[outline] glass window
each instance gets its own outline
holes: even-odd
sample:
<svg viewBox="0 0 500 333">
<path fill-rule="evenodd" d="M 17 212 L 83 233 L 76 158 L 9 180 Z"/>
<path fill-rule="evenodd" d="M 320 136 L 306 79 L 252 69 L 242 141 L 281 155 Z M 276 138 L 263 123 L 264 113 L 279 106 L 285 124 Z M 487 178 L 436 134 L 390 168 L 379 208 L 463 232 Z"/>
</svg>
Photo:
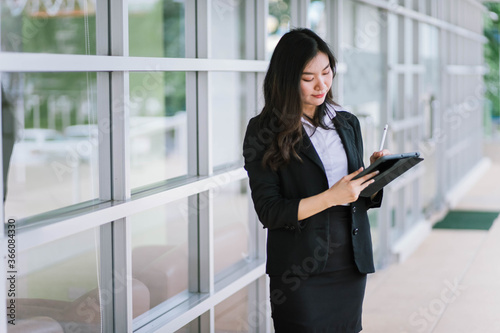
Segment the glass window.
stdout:
<svg viewBox="0 0 500 333">
<path fill-rule="evenodd" d="M 254 332 L 258 331 L 258 311 L 256 302 L 251 302 L 252 290 L 255 294 L 255 281 L 254 283 L 238 291 L 214 307 L 215 327 L 215 332 L 238 332 L 242 333 L 247 332 Z"/>
<path fill-rule="evenodd" d="M 327 27 L 326 14 L 326 4 L 324 0 L 314 0 L 309 3 L 308 14 L 308 18 L 309 28 L 317 33 L 321 37 L 324 39 L 326 38 Z"/>
<path fill-rule="evenodd" d="M 4 74 L 2 85 L 2 100 L 4 179 L 6 195 L 5 209 L 7 216 L 25 217 L 94 199 L 99 196 L 98 171 L 98 133 L 96 115 L 96 88 L 97 82 L 95 73 L 27 73 L 25 74 Z"/>
<path fill-rule="evenodd" d="M 185 6 L 184 1 L 172 0 L 151 0 L 147 1 L 139 0 L 128 0 L 129 38 L 129 52 L 130 56 L 162 57 L 185 57 Z"/>
<path fill-rule="evenodd" d="M 198 317 L 187 324 L 178 330 L 175 331 L 175 333 L 185 333 L 198 332 L 202 331 L 202 329 L 200 323 L 200 317 Z"/>
<path fill-rule="evenodd" d="M 247 180 L 242 180 L 218 188 L 214 190 L 213 199 L 214 239 L 214 270 L 217 277 L 216 280 L 219 280 L 225 276 L 235 264 L 244 263 L 249 259 L 249 245 L 251 241 L 249 237 L 248 214 L 248 197 Z"/>
<path fill-rule="evenodd" d="M 233 72 L 215 72 L 210 75 L 211 100 L 210 98 L 213 119 L 212 124 L 213 164 L 215 168 L 226 166 L 243 165 L 242 151 L 243 137 L 246 129 L 247 121 L 246 113 L 247 107 L 247 97 L 248 91 L 246 81 L 246 77 L 251 74 Z"/>
<path fill-rule="evenodd" d="M 437 164 L 438 156 L 436 153 L 436 142 L 442 140 L 438 123 L 438 119 L 440 88 L 440 78 L 439 39 L 439 30 L 435 27 L 421 23 L 419 27 L 420 31 L 419 36 L 419 45 L 420 57 L 425 70 L 422 76 L 422 90 L 419 98 L 423 104 L 423 111 L 424 121 L 423 132 L 424 140 L 419 148 L 426 161 L 426 176 L 421 178 L 422 184 L 421 188 L 424 211 L 427 216 L 436 210 L 439 203 L 437 199 L 438 193 L 438 185 Z"/>
<path fill-rule="evenodd" d="M 16 309 L 16 326 L 8 325 L 9 330 L 20 332 L 16 328 L 23 324 L 43 330 L 51 327 L 57 332 L 61 331 L 82 332 L 101 332 L 100 302 L 104 294 L 100 293 L 98 279 L 99 233 L 97 228 L 77 234 L 19 253 L 17 263 L 16 297 L 15 301 Z"/>
<path fill-rule="evenodd" d="M 391 200 L 387 200 L 391 210 L 392 214 L 391 230 L 390 233 L 391 243 L 394 244 L 402 236 L 404 232 L 405 218 L 405 189 L 404 187 L 394 191 L 386 191 L 391 193 Z"/>
<path fill-rule="evenodd" d="M 364 136 L 374 133 L 380 137 L 382 126 L 380 120 L 382 102 L 384 98 L 383 77 L 383 57 L 381 49 L 381 23 L 382 19 L 377 9 L 364 5 L 347 2 L 344 6 L 344 17 L 349 17 L 353 19 L 344 21 L 342 51 L 344 60 L 347 66 L 347 71 L 344 77 L 344 103 L 347 108 L 358 116 L 363 123 Z M 364 148 L 368 156 L 377 148 L 368 146 Z M 369 144 L 373 141 L 368 137 L 363 141 Z"/>
<path fill-rule="evenodd" d="M 187 220 L 188 204 L 188 199 L 184 198 L 165 205 L 136 214 L 130 217 L 132 233 L 132 276 L 146 286 L 150 299 L 149 308 L 151 309 L 167 300 L 171 300 L 176 304 L 186 299 L 180 294 L 188 289 L 188 224 Z M 143 296 L 134 296 L 132 302 L 135 307 L 145 302 Z"/>
<path fill-rule="evenodd" d="M 439 33 L 437 28 L 424 24 L 420 24 L 420 38 L 419 43 L 420 57 L 425 70 L 422 79 L 423 82 L 421 99 L 424 101 L 425 117 L 425 125 L 424 129 L 426 137 L 430 138 L 433 136 L 435 127 L 434 111 L 439 93 L 440 89 L 439 84 L 440 84 L 439 55 L 438 48 Z"/>
<path fill-rule="evenodd" d="M 418 98 L 421 92 L 420 81 L 422 80 L 420 72 L 413 74 L 409 74 L 409 80 L 411 84 L 409 88 L 410 92 L 406 97 L 411 103 L 409 110 L 412 116 L 418 116 L 422 109 L 423 104 L 421 99 Z"/>
<path fill-rule="evenodd" d="M 405 85 L 406 87 L 405 74 L 403 73 L 392 73 L 394 79 L 392 82 L 393 86 L 391 90 L 393 95 L 393 120 L 401 120 L 405 118 L 406 109 L 408 105 L 405 99 Z"/>
<path fill-rule="evenodd" d="M 270 59 L 275 47 L 280 39 L 284 34 L 290 30 L 291 11 L 290 10 L 290 0 L 269 0 L 269 6 L 268 15 L 266 23 L 267 27 L 266 50 L 266 59 Z"/>
<path fill-rule="evenodd" d="M 398 41 L 397 45 L 398 54 L 397 61 L 400 65 L 401 64 L 405 63 L 406 59 L 405 54 L 406 56 L 405 49 L 406 45 L 405 44 L 406 40 L 405 35 L 405 17 L 401 15 L 397 15 L 397 29 Z"/>
<path fill-rule="evenodd" d="M 245 1 L 212 1 L 212 18 L 211 53 L 210 58 L 241 59 L 247 58 L 245 53 L 246 49 L 245 28 L 246 19 L 245 10 Z"/>
<path fill-rule="evenodd" d="M 436 11 L 435 10 L 435 2 L 431 0 L 426 0 L 426 14 L 430 16 L 434 16 Z"/>
<path fill-rule="evenodd" d="M 388 41 L 387 60 L 390 65 L 394 65 L 398 63 L 400 59 L 399 58 L 399 46 L 398 48 L 400 38 L 399 23 L 398 15 L 395 15 L 389 12 L 389 13 L 385 14 L 387 18 L 387 22 L 386 23 L 388 28 L 387 31 L 387 43 Z"/>
<path fill-rule="evenodd" d="M 187 129 L 185 72 L 151 72 L 147 73 L 130 73 L 130 145 L 131 167 L 131 187 L 134 188 L 177 177 L 187 175 Z"/>
<path fill-rule="evenodd" d="M 96 54 L 96 28 L 95 17 L 96 5 L 95 1 L 83 0 L 85 1 L 4 1 L 0 2 L 2 51 L 14 52 L 51 53 L 74 54 Z"/>
<path fill-rule="evenodd" d="M 368 216 L 370 223 L 370 227 L 372 239 L 374 257 L 376 266 L 380 266 L 383 265 L 382 248 L 381 236 L 382 232 L 383 232 L 379 222 L 379 212 L 376 210 L 368 210 Z"/>
</svg>

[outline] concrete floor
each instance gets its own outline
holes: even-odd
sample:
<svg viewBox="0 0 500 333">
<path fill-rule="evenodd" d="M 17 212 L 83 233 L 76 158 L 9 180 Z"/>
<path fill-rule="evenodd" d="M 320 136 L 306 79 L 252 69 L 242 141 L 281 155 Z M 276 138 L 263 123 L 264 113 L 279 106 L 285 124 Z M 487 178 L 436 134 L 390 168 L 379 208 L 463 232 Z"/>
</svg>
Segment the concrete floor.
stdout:
<svg viewBox="0 0 500 333">
<path fill-rule="evenodd" d="M 500 218 L 497 219 L 489 231 L 460 230 L 434 230 L 408 259 L 400 264 L 396 264 L 369 276 L 365 299 L 363 321 L 364 333 L 500 333 Z M 500 211 L 500 163 L 491 158 L 493 162 L 489 168 L 461 199 L 454 209 L 463 210 Z"/>
</svg>

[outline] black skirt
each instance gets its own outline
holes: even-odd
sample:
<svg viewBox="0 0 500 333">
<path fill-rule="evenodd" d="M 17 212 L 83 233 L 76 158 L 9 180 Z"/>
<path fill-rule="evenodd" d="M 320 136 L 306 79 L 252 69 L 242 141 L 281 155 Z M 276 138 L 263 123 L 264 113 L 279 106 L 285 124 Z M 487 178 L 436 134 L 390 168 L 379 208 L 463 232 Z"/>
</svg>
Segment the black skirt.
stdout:
<svg viewBox="0 0 500 333">
<path fill-rule="evenodd" d="M 333 207 L 328 210 L 331 215 L 330 236 L 330 243 L 333 249 L 328 258 L 325 271 L 320 274 L 308 275 L 298 275 L 294 277 L 270 276 L 270 289 L 272 316 L 276 333 L 302 332 L 327 333 L 359 333 L 362 329 L 361 321 L 362 307 L 366 284 L 366 274 L 359 273 L 354 263 L 351 236 L 351 215 L 349 207 Z"/>
</svg>

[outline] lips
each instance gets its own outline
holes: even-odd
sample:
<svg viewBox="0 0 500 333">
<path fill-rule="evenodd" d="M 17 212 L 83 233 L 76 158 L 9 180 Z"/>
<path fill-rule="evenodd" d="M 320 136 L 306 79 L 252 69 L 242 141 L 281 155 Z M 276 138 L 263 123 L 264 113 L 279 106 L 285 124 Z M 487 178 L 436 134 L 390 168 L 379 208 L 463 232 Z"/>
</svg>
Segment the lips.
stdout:
<svg viewBox="0 0 500 333">
<path fill-rule="evenodd" d="M 317 95 L 312 95 L 313 97 L 318 98 L 323 98 L 325 95 L 325 93 Z"/>
</svg>

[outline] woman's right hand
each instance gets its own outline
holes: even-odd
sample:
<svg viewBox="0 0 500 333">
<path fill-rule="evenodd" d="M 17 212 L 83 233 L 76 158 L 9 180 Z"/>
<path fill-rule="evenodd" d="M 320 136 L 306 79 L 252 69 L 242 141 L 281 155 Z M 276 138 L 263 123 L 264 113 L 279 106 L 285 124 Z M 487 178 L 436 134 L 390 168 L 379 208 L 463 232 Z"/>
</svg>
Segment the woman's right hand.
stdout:
<svg viewBox="0 0 500 333">
<path fill-rule="evenodd" d="M 360 169 L 342 178 L 329 189 L 316 195 L 306 198 L 301 199 L 299 203 L 298 212 L 297 216 L 299 221 L 303 220 L 326 209 L 336 205 L 341 205 L 353 202 L 357 200 L 361 191 L 375 181 L 371 178 L 378 174 L 378 170 L 354 180 L 352 179 L 364 169 L 360 167 Z"/>
<path fill-rule="evenodd" d="M 361 168 L 356 171 L 350 174 L 343 177 L 336 183 L 326 191 L 324 193 L 326 199 L 329 207 L 346 204 L 354 202 L 358 199 L 361 192 L 367 187 L 374 182 L 373 177 L 377 175 L 380 171 L 375 171 L 357 179 L 353 180 L 359 173 L 363 171 L 363 168 Z"/>
</svg>

